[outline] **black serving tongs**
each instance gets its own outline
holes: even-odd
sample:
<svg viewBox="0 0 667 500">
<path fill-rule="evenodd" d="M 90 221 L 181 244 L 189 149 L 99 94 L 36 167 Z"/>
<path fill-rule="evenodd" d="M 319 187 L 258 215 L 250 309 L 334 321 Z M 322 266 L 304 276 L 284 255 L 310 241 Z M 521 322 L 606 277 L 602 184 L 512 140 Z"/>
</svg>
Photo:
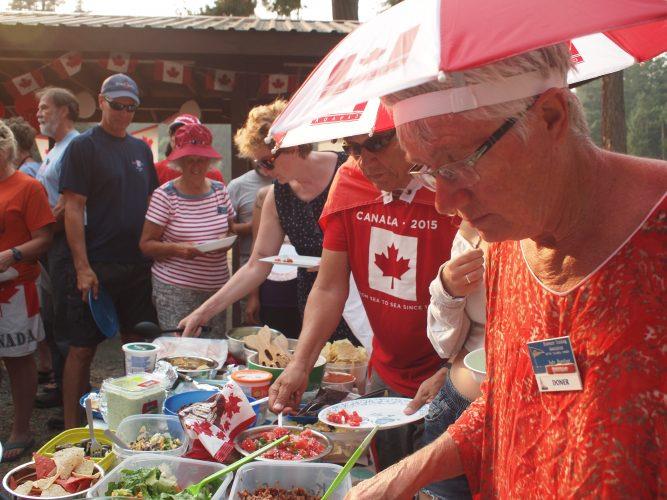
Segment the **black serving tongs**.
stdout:
<svg viewBox="0 0 667 500">
<path fill-rule="evenodd" d="M 386 396 L 388 390 L 384 389 L 376 390 L 366 394 L 357 397 L 352 393 L 326 388 L 327 389 L 320 388 L 315 398 L 310 401 L 302 408 L 298 412 L 295 416 L 307 416 L 314 413 L 317 414 L 322 408 L 336 404 L 352 396 L 352 400 Z"/>
</svg>

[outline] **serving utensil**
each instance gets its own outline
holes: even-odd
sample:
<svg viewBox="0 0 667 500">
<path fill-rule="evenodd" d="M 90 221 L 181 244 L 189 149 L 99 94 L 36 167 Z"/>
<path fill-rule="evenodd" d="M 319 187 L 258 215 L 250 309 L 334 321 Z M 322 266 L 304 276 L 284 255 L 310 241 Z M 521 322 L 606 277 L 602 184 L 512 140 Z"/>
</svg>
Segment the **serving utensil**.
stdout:
<svg viewBox="0 0 667 500">
<path fill-rule="evenodd" d="M 86 398 L 85 403 L 86 414 L 90 439 L 90 457 L 99 456 L 103 456 L 103 449 L 101 445 L 97 440 L 94 433 L 94 429 L 92 411 L 92 403 L 90 398 Z"/>
<path fill-rule="evenodd" d="M 380 426 L 375 426 L 353 453 L 341 470 L 334 479 L 329 487 L 321 498 L 321 500 L 327 500 L 336 490 L 353 467 L 378 430 Z"/>
<path fill-rule="evenodd" d="M 289 438 L 289 435 L 285 435 L 254 452 L 242 458 L 221 470 L 204 478 L 198 483 L 192 485 L 184 490 L 194 496 L 197 496 L 203 487 L 207 484 L 222 477 L 228 473 L 234 472 L 241 466 L 266 452 Z"/>
<path fill-rule="evenodd" d="M 106 428 L 103 432 L 105 436 L 109 438 L 112 441 L 118 446 L 124 449 L 129 449 L 130 447 L 129 445 L 125 443 L 118 437 L 116 433 Z"/>
</svg>

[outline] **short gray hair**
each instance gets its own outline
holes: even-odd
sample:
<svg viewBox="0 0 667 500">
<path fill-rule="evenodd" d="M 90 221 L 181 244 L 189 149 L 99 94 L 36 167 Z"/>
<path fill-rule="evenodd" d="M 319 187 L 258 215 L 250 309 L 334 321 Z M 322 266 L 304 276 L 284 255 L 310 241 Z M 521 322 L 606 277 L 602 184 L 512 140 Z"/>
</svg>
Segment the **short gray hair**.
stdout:
<svg viewBox="0 0 667 500">
<path fill-rule="evenodd" d="M 39 99 L 46 98 L 51 100 L 56 107 L 67 107 L 68 111 L 68 118 L 73 122 L 77 120 L 79 116 L 79 102 L 75 95 L 68 89 L 57 87 L 47 87 L 37 92 L 35 96 Z"/>
<path fill-rule="evenodd" d="M 7 155 L 7 162 L 11 162 L 15 159 L 17 150 L 17 144 L 14 136 L 11 130 L 7 124 L 0 120 L 0 151 L 4 151 Z"/>
<path fill-rule="evenodd" d="M 447 73 L 443 82 L 435 80 L 387 95 L 382 98 L 383 103 L 390 107 L 399 102 L 414 96 L 452 88 L 455 82 L 464 82 L 468 86 L 482 83 L 497 82 L 512 76 L 537 71 L 546 78 L 554 74 L 561 77 L 565 81 L 568 72 L 573 66 L 567 44 L 561 43 L 524 53 L 483 66 L 454 73 Z M 534 96 L 483 107 L 459 113 L 462 118 L 469 120 L 485 120 L 510 117 L 519 115 L 533 102 Z M 427 120 L 418 120 L 399 127 L 398 134 L 401 142 L 408 140 L 415 143 L 422 143 L 425 147 L 436 138 L 437 133 L 434 126 L 438 123 L 438 116 Z M 581 103 L 573 92 L 567 91 L 570 125 L 574 133 L 588 139 L 590 135 Z M 525 128 L 520 120 L 512 131 L 525 139 Z"/>
</svg>

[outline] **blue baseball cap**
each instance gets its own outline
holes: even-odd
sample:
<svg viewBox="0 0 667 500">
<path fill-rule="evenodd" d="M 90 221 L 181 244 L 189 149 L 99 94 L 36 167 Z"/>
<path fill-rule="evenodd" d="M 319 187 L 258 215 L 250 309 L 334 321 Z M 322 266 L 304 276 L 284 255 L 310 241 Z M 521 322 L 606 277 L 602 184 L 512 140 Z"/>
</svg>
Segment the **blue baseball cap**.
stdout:
<svg viewBox="0 0 667 500">
<path fill-rule="evenodd" d="M 112 99 L 123 97 L 127 97 L 133 99 L 138 105 L 140 103 L 138 86 L 134 80 L 125 74 L 119 73 L 107 78 L 102 84 L 100 93 L 105 96 Z"/>
</svg>

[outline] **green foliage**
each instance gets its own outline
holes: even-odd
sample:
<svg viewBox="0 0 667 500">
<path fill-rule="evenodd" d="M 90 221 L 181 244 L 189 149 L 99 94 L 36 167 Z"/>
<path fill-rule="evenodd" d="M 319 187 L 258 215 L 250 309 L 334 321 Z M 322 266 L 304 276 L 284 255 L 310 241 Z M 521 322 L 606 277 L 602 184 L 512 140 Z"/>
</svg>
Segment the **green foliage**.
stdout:
<svg viewBox="0 0 667 500">
<path fill-rule="evenodd" d="M 65 0 L 11 0 L 9 4 L 9 9 L 14 10 L 23 10 L 46 11 L 55 11 L 56 7 L 62 4 Z"/>
<path fill-rule="evenodd" d="M 667 159 L 667 97 L 667 57 L 662 56 L 641 64 L 635 65 L 624 71 L 624 93 L 626 114 L 628 154 Z M 582 102 L 591 131 L 592 137 L 597 144 L 601 144 L 601 80 L 599 79 L 577 88 L 577 94 Z"/>
<path fill-rule="evenodd" d="M 302 9 L 301 0 L 262 0 L 264 7 L 273 12 L 281 16 L 289 17 L 293 11 Z"/>
<path fill-rule="evenodd" d="M 256 0 L 215 0 L 213 4 L 205 7 L 200 10 L 197 14 L 204 15 L 227 16 L 240 16 L 245 17 L 253 15 L 256 5 Z"/>
</svg>

